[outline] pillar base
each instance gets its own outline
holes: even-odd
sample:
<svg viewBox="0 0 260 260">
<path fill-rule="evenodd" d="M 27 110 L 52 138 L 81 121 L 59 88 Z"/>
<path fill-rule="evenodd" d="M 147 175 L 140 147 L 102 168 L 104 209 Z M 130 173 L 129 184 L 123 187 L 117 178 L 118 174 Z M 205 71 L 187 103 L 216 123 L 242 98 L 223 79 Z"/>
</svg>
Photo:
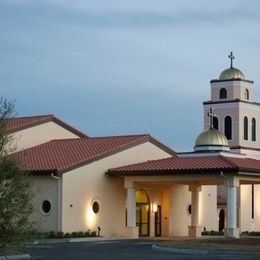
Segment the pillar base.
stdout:
<svg viewBox="0 0 260 260">
<path fill-rule="evenodd" d="M 224 234 L 225 238 L 238 238 L 240 237 L 239 232 L 239 228 L 225 228 L 224 230 Z"/>
<path fill-rule="evenodd" d="M 125 229 L 124 236 L 125 238 L 134 239 L 139 238 L 139 228 L 137 227 L 126 227 Z"/>
<path fill-rule="evenodd" d="M 188 226 L 188 236 L 194 238 L 201 237 L 202 227 L 200 226 Z"/>
</svg>

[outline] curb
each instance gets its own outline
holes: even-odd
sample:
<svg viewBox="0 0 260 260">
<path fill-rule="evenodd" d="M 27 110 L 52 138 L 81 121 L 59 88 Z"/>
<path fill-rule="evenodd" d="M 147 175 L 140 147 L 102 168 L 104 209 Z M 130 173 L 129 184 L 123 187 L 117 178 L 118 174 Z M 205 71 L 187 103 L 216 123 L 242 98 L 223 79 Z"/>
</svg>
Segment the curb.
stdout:
<svg viewBox="0 0 260 260">
<path fill-rule="evenodd" d="M 179 248 L 169 247 L 165 247 L 159 246 L 155 244 L 153 244 L 152 247 L 152 249 L 157 250 L 163 251 L 165 252 L 169 252 L 185 254 L 197 254 L 206 255 L 208 254 L 208 250 L 201 250 L 191 249 Z"/>
<path fill-rule="evenodd" d="M 37 240 L 29 244 L 30 245 L 36 245 L 44 243 L 49 243 L 47 244 L 56 243 L 68 243 L 85 242 L 92 242 L 103 241 L 107 241 L 124 240 L 128 238 L 116 237 L 79 237 L 77 238 L 72 238 L 54 239 L 49 239 Z"/>
<path fill-rule="evenodd" d="M 0 256 L 0 260 L 8 260 L 23 259 L 31 259 L 31 256 L 28 254 L 25 254 L 21 255 L 16 255 L 4 256 Z"/>
<path fill-rule="evenodd" d="M 101 237 L 93 238 L 95 237 L 91 238 L 86 237 L 84 238 L 72 238 L 68 241 L 72 243 L 79 242 L 90 242 L 105 241 L 111 241 L 122 240 L 125 238 L 110 237 L 112 238 L 106 237 Z"/>
</svg>

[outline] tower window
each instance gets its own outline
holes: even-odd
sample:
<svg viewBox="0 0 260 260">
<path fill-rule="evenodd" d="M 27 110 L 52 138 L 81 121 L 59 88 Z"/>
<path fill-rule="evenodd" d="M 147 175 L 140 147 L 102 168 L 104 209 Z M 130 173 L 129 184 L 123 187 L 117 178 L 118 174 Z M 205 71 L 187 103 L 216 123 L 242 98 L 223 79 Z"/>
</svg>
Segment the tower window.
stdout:
<svg viewBox="0 0 260 260">
<path fill-rule="evenodd" d="M 245 89 L 244 96 L 245 99 L 248 100 L 249 100 L 249 90 L 247 89 Z"/>
<path fill-rule="evenodd" d="M 244 140 L 248 140 L 248 119 L 245 115 L 244 120 Z"/>
<path fill-rule="evenodd" d="M 218 118 L 214 116 L 213 119 L 213 128 L 217 130 L 218 130 L 219 126 L 218 122 Z"/>
<path fill-rule="evenodd" d="M 227 98 L 227 92 L 225 88 L 221 88 L 219 93 L 219 97 L 220 99 L 224 99 Z"/>
<path fill-rule="evenodd" d="M 256 119 L 254 118 L 252 118 L 252 141 L 256 141 Z"/>
<path fill-rule="evenodd" d="M 230 116 L 226 116 L 224 121 L 225 125 L 224 130 L 225 128 L 225 135 L 227 139 L 227 140 L 231 140 L 232 138 L 232 118 Z"/>
</svg>

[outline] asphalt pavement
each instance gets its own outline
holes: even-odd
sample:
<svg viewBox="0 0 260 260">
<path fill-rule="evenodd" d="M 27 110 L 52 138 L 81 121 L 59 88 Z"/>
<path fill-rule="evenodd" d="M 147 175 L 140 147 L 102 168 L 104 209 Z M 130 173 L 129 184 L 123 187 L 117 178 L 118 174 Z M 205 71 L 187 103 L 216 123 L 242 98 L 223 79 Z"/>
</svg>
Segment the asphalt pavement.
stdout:
<svg viewBox="0 0 260 260">
<path fill-rule="evenodd" d="M 36 244 L 27 245 L 27 252 L 31 257 L 31 259 L 86 259 L 90 259 L 127 260 L 133 259 L 136 260 L 147 259 L 151 260 L 156 259 L 164 260 L 169 259 L 260 259 L 260 252 L 243 252 L 196 250 L 179 250 L 175 248 L 163 248 L 156 246 L 156 240 L 144 240 L 139 239 L 135 240 L 108 240 L 75 242 L 69 241 L 64 242 L 60 241 L 55 243 L 49 242 L 43 242 Z"/>
</svg>

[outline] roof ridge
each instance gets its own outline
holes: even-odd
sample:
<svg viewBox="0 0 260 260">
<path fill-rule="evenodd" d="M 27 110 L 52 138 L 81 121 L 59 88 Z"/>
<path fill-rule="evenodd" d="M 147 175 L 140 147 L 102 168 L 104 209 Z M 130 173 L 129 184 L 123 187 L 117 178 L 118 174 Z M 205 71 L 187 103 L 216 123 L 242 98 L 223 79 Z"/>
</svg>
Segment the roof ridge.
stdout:
<svg viewBox="0 0 260 260">
<path fill-rule="evenodd" d="M 124 135 L 111 135 L 99 136 L 89 137 L 90 139 L 105 138 L 109 138 L 124 137 L 135 137 L 139 136 L 142 137 L 140 136 L 147 137 L 151 137 L 151 135 L 149 134 L 128 134 Z"/>
<path fill-rule="evenodd" d="M 29 116 L 24 116 L 12 117 L 6 120 L 13 119 L 19 119 L 27 118 L 31 118 L 35 117 L 33 118 L 38 117 L 56 117 L 52 114 L 43 114 L 39 115 Z"/>
</svg>

